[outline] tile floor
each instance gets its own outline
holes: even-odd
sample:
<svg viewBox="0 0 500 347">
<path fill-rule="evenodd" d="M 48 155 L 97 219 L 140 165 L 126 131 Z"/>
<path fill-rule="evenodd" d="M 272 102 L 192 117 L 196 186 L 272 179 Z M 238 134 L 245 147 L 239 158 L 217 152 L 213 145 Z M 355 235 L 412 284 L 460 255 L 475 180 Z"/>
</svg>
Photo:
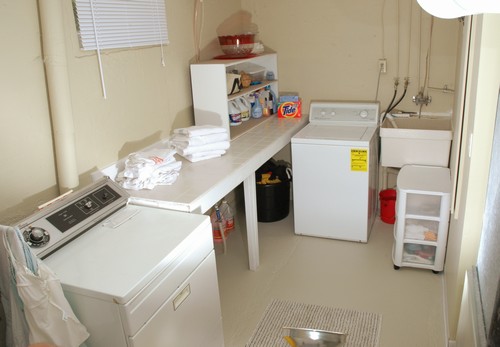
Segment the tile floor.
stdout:
<svg viewBox="0 0 500 347">
<path fill-rule="evenodd" d="M 255 272 L 248 270 L 244 209 L 238 208 L 236 214 L 236 228 L 228 238 L 226 254 L 222 254 L 220 245 L 216 246 L 225 343 L 225 347 L 243 347 L 249 339 L 267 306 L 273 298 L 292 300 L 305 303 L 347 308 L 382 314 L 382 326 L 380 338 L 380 347 L 446 347 L 442 297 L 443 289 L 442 274 L 435 274 L 428 270 L 405 268 L 394 270 L 391 257 L 392 241 L 392 225 L 386 224 L 377 219 L 368 243 L 365 244 L 295 235 L 293 231 L 293 210 L 291 206 L 289 216 L 281 221 L 270 223 L 259 223 L 260 253 L 260 268 Z"/>
</svg>

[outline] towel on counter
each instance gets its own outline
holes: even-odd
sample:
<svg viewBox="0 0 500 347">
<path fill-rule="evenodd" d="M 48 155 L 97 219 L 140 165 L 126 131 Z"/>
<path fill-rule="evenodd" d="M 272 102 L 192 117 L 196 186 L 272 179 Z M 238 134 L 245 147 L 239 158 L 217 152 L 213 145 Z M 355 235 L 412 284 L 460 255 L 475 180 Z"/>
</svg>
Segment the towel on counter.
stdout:
<svg viewBox="0 0 500 347">
<path fill-rule="evenodd" d="M 186 128 L 175 129 L 173 135 L 170 140 L 171 145 L 176 149 L 177 153 L 192 162 L 196 162 L 219 157 L 225 154 L 227 149 L 230 147 L 230 139 L 228 130 L 225 128 L 207 125 L 202 126 L 193 126 Z"/>
<path fill-rule="evenodd" d="M 127 158 L 125 162 L 125 169 L 117 175 L 116 181 L 126 189 L 138 190 L 143 189 L 152 189 L 157 185 L 171 185 L 176 181 L 183 163 L 176 160 L 174 156 L 176 152 L 174 149 L 166 149 L 158 148 L 142 152 L 131 153 Z"/>
<path fill-rule="evenodd" d="M 187 159 L 191 162 L 196 162 L 200 161 L 219 157 L 225 154 L 226 150 L 215 150 L 213 151 L 209 151 L 197 153 L 195 153 L 183 156 L 183 157 Z"/>
<path fill-rule="evenodd" d="M 178 153 L 183 156 L 190 155 L 197 153 L 212 152 L 210 151 L 219 150 L 225 150 L 229 148 L 230 147 L 230 143 L 227 139 L 226 141 L 222 141 L 198 146 L 175 146 L 175 143 L 174 145 L 176 148 Z"/>
<path fill-rule="evenodd" d="M 219 133 L 210 134 L 206 135 L 203 135 L 191 137 L 187 135 L 178 134 L 174 134 L 171 139 L 172 143 L 176 146 L 199 146 L 213 143 L 223 141 L 229 140 L 229 136 L 227 132 L 221 132 Z"/>
<path fill-rule="evenodd" d="M 223 133 L 227 133 L 227 129 L 224 128 L 211 125 L 201 125 L 199 126 L 190 126 L 192 127 L 174 129 L 174 134 L 180 134 L 185 135 L 189 137 L 200 136 L 212 134 Z"/>
</svg>

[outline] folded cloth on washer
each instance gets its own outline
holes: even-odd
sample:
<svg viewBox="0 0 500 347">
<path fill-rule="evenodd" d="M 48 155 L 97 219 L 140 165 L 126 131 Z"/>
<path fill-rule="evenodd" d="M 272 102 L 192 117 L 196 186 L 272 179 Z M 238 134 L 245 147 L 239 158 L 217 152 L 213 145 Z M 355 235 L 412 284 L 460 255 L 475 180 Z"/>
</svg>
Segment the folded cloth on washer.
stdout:
<svg viewBox="0 0 500 347">
<path fill-rule="evenodd" d="M 185 158 L 191 162 L 196 162 L 205 160 L 219 157 L 223 155 L 227 151 L 223 150 L 212 150 L 214 151 L 210 151 L 195 153 L 183 156 Z"/>
<path fill-rule="evenodd" d="M 198 146 L 217 142 L 229 140 L 229 134 L 226 132 L 217 133 L 205 135 L 193 136 L 191 137 L 186 135 L 180 134 L 174 134 L 170 139 L 173 145 L 177 147 Z"/>
<path fill-rule="evenodd" d="M 226 132 L 227 134 L 227 129 L 222 127 L 219 127 L 211 125 L 202 125 L 198 126 L 193 126 L 185 128 L 180 128 L 174 129 L 174 134 L 182 134 L 187 136 L 190 137 L 206 135 Z"/>
<path fill-rule="evenodd" d="M 126 158 L 124 170 L 117 174 L 116 181 L 126 189 L 140 190 L 141 189 L 152 189 L 157 185 L 170 185 L 174 183 L 178 176 L 183 163 L 176 160 L 174 156 L 176 152 L 174 149 L 165 149 L 157 148 L 142 152 L 132 153 Z"/>
<path fill-rule="evenodd" d="M 196 146 L 178 146 L 174 145 L 174 146 L 179 154 L 183 156 L 190 155 L 195 153 L 199 153 L 212 151 L 217 150 L 225 150 L 229 148 L 231 143 L 227 140 L 224 141 L 221 141 L 202 145 Z"/>
</svg>

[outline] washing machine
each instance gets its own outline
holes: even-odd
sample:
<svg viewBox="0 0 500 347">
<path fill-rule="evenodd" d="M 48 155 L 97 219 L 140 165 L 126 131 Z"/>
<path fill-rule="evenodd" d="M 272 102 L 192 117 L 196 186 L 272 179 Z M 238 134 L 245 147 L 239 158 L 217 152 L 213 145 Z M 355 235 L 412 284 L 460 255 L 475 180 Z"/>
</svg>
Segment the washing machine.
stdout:
<svg viewBox="0 0 500 347">
<path fill-rule="evenodd" d="M 378 122 L 379 102 L 343 101 L 313 101 L 310 106 L 309 115 L 309 123 L 291 139 L 293 171 L 293 196 L 294 226 L 296 234 L 367 243 L 376 214 L 377 208 L 378 154 L 379 131 Z"/>
</svg>

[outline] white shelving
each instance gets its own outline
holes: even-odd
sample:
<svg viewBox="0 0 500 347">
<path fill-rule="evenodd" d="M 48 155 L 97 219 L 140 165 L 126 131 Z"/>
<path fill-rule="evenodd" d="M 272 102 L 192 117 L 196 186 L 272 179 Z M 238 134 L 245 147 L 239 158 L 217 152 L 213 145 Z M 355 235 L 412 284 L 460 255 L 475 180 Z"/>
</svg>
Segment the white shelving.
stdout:
<svg viewBox="0 0 500 347">
<path fill-rule="evenodd" d="M 277 53 L 265 53 L 254 57 L 242 59 L 215 59 L 191 65 L 191 79 L 195 121 L 195 125 L 206 125 L 208 124 L 227 127 L 231 135 L 231 140 L 271 117 L 264 117 L 257 119 L 252 118 L 237 126 L 230 126 L 229 119 L 228 102 L 245 95 L 250 94 L 269 85 L 273 91 L 275 95 L 278 95 L 278 79 Z M 233 71 L 253 72 L 261 77 L 266 75 L 267 72 L 273 72 L 275 80 L 268 80 L 262 79 L 260 84 L 252 85 L 237 93 L 228 96 L 227 93 L 226 73 Z"/>
<path fill-rule="evenodd" d="M 450 170 L 446 168 L 425 166 L 407 165 L 400 170 L 397 180 L 397 194 L 396 221 L 394 229 L 393 261 L 395 270 L 401 267 L 412 267 L 430 269 L 437 274 L 444 269 L 444 262 L 448 232 L 448 227 L 450 208 L 450 197 L 451 187 Z"/>
</svg>

